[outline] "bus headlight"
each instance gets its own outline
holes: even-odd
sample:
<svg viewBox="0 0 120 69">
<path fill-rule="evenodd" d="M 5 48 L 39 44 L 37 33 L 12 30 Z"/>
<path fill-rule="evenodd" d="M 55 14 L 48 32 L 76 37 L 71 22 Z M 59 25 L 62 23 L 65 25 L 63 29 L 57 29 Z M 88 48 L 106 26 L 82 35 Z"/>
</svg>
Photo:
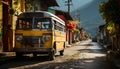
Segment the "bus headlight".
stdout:
<svg viewBox="0 0 120 69">
<path fill-rule="evenodd" d="M 16 35 L 16 40 L 18 41 L 22 41 L 23 37 L 22 35 Z"/>
<path fill-rule="evenodd" d="M 45 42 L 50 40 L 51 35 L 50 37 L 50 35 L 45 35 L 43 38 L 43 39 Z"/>
</svg>

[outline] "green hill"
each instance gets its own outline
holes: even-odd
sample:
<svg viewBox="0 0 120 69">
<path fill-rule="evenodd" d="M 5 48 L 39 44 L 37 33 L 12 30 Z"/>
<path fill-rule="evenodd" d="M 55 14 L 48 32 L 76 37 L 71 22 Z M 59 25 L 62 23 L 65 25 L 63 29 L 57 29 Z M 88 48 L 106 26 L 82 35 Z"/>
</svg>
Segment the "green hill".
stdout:
<svg viewBox="0 0 120 69">
<path fill-rule="evenodd" d="M 98 28 L 99 26 L 104 24 L 104 22 L 99 12 L 99 5 L 100 3 L 106 1 L 104 0 L 91 0 L 93 1 L 81 8 L 79 8 L 77 9 L 79 14 L 80 14 L 80 18 L 81 24 L 85 29 L 88 33 L 90 33 L 92 37 L 96 36 L 96 35 L 98 32 Z M 74 14 L 75 11 L 74 11 L 70 14 Z"/>
</svg>

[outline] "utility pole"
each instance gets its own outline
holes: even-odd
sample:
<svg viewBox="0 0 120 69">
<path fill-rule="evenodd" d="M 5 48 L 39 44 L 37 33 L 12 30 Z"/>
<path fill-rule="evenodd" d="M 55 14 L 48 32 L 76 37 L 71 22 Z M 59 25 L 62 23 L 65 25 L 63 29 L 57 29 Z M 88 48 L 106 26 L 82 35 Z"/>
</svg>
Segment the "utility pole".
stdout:
<svg viewBox="0 0 120 69">
<path fill-rule="evenodd" d="M 68 7 L 68 13 L 70 13 L 70 7 L 72 4 L 72 0 L 69 0 L 64 2 L 68 4 L 66 4 Z"/>
<path fill-rule="evenodd" d="M 8 48 L 8 34 L 9 36 L 8 29 L 8 23 L 9 19 L 8 18 L 9 14 L 8 10 L 9 4 L 8 5 L 9 1 L 7 0 L 3 0 L 2 3 L 3 7 L 2 5 L 2 14 L 3 12 L 2 17 L 3 17 L 2 21 L 3 25 L 2 34 L 3 39 L 2 37 L 3 43 L 3 50 L 9 49 Z"/>
<path fill-rule="evenodd" d="M 70 13 L 70 0 L 68 0 L 68 13 Z"/>
<path fill-rule="evenodd" d="M 72 0 L 68 0 L 66 1 L 65 2 L 67 7 L 68 5 L 68 12 L 70 15 L 70 7 L 72 4 Z M 68 30 L 68 42 L 70 45 L 72 41 L 71 40 L 71 36 L 70 38 L 71 34 L 71 32 L 72 31 Z"/>
</svg>

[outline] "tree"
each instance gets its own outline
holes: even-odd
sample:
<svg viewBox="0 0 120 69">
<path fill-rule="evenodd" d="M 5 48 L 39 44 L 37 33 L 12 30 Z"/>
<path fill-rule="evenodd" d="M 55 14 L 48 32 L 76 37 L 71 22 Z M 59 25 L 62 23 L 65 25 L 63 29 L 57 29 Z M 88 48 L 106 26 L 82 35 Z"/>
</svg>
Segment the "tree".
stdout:
<svg viewBox="0 0 120 69">
<path fill-rule="evenodd" d="M 119 50 L 120 48 L 120 34 L 119 36 L 120 32 L 120 1 L 118 0 L 107 0 L 109 1 L 100 4 L 99 9 L 102 16 L 106 23 L 105 30 L 106 28 L 109 33 L 110 37 L 108 38 L 111 38 L 113 49 L 115 51 L 119 51 L 119 52 L 120 55 L 120 50 Z"/>
<path fill-rule="evenodd" d="M 107 27 L 111 26 L 111 24 L 112 24 L 116 25 L 111 27 L 111 28 L 115 28 L 116 29 L 112 30 L 113 33 L 111 34 L 115 33 L 113 34 L 117 34 L 120 33 L 119 28 L 120 30 L 120 10 L 119 6 L 120 8 L 119 1 L 120 0 L 110 0 L 107 2 L 101 3 L 99 9 L 101 14 L 103 18 L 106 22 L 108 25 Z M 111 32 L 111 30 L 109 31 Z M 113 31 L 114 31 L 115 32 L 113 32 Z"/>
<path fill-rule="evenodd" d="M 120 10 L 119 6 L 120 8 L 119 4 L 119 0 L 110 0 L 107 2 L 101 3 L 100 6 L 100 12 L 105 20 L 106 20 L 107 23 L 112 22 L 118 24 L 120 24 Z"/>
</svg>

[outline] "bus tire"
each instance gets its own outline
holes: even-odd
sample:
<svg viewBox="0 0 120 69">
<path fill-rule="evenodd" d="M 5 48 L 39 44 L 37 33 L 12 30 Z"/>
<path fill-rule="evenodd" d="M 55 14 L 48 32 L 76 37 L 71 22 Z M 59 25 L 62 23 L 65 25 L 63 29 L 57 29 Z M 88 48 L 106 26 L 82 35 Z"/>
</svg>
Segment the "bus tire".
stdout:
<svg viewBox="0 0 120 69">
<path fill-rule="evenodd" d="M 55 54 L 54 51 L 51 51 L 49 55 L 49 59 L 52 60 L 56 59 L 55 58 Z"/>
<path fill-rule="evenodd" d="M 23 56 L 23 54 L 19 52 L 16 52 L 16 57 L 18 58 Z"/>
<path fill-rule="evenodd" d="M 53 49 L 55 53 L 57 52 L 56 47 L 56 42 L 54 42 L 54 46 L 52 47 L 55 49 Z"/>
<path fill-rule="evenodd" d="M 60 56 L 63 56 L 64 54 L 64 50 L 61 50 L 60 52 Z"/>
<path fill-rule="evenodd" d="M 33 53 L 33 57 L 37 57 L 37 53 Z"/>
<path fill-rule="evenodd" d="M 66 43 L 64 41 L 64 49 L 60 51 L 60 55 L 63 56 L 64 54 L 64 50 L 66 46 Z"/>
</svg>

